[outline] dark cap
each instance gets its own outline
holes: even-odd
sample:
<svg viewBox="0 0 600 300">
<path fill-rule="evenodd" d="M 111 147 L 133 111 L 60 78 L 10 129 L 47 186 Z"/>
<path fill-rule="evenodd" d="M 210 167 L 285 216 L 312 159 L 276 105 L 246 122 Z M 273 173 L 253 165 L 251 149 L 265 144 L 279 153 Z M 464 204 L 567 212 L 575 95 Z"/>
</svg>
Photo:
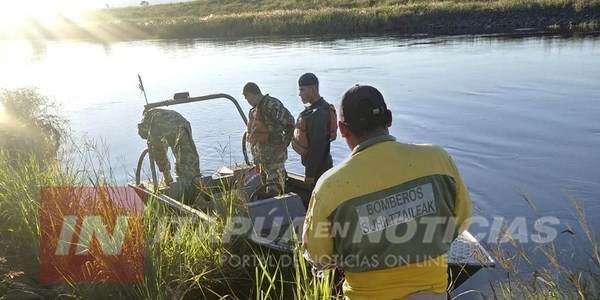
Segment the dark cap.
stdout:
<svg viewBox="0 0 600 300">
<path fill-rule="evenodd" d="M 367 123 L 371 121 L 380 120 L 386 115 L 387 107 L 382 94 L 374 87 L 366 85 L 360 85 L 356 84 L 356 85 L 347 90 L 342 97 L 340 107 L 342 114 L 340 120 L 345 123 L 351 126 L 353 125 L 358 126 L 362 123 Z"/>
<path fill-rule="evenodd" d="M 318 85 L 319 83 L 318 79 L 315 74 L 311 73 L 306 73 L 302 75 L 301 75 L 298 81 L 298 85 L 301 86 L 307 86 L 314 85 Z"/>
</svg>

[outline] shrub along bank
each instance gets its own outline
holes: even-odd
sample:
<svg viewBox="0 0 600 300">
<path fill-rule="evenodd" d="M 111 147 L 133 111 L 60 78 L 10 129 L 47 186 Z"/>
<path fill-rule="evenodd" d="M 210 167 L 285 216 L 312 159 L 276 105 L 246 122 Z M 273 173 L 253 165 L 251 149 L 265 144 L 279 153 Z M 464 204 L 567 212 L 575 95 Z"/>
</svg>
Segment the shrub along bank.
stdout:
<svg viewBox="0 0 600 300">
<path fill-rule="evenodd" d="M 547 29 L 597 29 L 600 22 L 600 0 L 551 0 L 529 1 L 522 0 L 458 1 L 435 1 L 431 0 L 403 1 L 355 1 L 345 2 L 333 0 L 329 1 L 286 1 L 272 3 L 265 0 L 249 1 L 226 0 L 222 1 L 205 0 L 184 3 L 108 9 L 89 13 L 85 24 L 65 20 L 54 28 L 42 30 L 32 29 L 23 34 L 30 38 L 90 38 L 104 40 L 140 39 L 153 38 L 234 38 L 260 36 L 318 35 L 329 34 L 378 34 L 385 33 L 408 34 L 418 33 L 441 34 L 507 32 L 524 28 Z"/>
</svg>

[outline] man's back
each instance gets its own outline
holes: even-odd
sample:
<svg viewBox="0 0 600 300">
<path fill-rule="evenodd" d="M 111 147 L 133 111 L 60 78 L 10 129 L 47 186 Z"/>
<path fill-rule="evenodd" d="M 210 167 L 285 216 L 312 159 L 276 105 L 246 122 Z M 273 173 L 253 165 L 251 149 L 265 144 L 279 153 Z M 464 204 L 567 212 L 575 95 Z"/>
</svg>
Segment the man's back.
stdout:
<svg viewBox="0 0 600 300">
<path fill-rule="evenodd" d="M 255 163 L 284 163 L 287 159 L 287 148 L 292 138 L 294 126 L 294 119 L 290 112 L 285 108 L 281 101 L 266 94 L 256 107 L 252 108 L 249 115 L 248 132 L 248 140 L 252 146 L 251 148 Z M 260 139 L 255 138 L 260 136 Z"/>
<path fill-rule="evenodd" d="M 362 188 L 353 188 L 336 191 L 332 189 L 323 190 L 322 192 L 330 191 L 339 196 L 342 191 L 345 198 L 351 199 L 363 195 L 366 189 L 381 190 L 422 177 L 439 174 L 447 174 L 460 177 L 454 164 L 444 149 L 436 145 L 428 144 L 409 144 L 396 142 L 392 140 L 385 140 L 365 148 L 370 150 L 365 152 L 360 146 L 352 152 L 352 156 L 323 175 L 323 182 L 316 187 L 327 185 L 343 187 L 354 187 L 358 186 Z M 334 209 L 339 203 L 335 204 L 330 201 L 325 201 L 318 204 Z M 344 182 L 337 182 L 343 177 Z M 367 169 L 370 173 L 364 173 Z M 392 139 L 394 137 L 386 136 Z"/>
<path fill-rule="evenodd" d="M 290 144 L 292 138 L 294 126 L 294 118 L 280 100 L 267 94 L 263 100 L 259 105 L 260 110 L 270 134 L 269 141 L 271 144 L 282 145 L 286 147 Z"/>
<path fill-rule="evenodd" d="M 467 227 L 470 214 L 470 201 L 468 192 L 452 159 L 441 147 L 430 145 L 415 145 L 396 142 L 388 130 L 393 121 L 392 112 L 388 109 L 382 94 L 375 87 L 357 84 L 345 92 L 340 103 L 339 131 L 352 151 L 351 157 L 325 174 L 315 188 L 304 223 L 303 242 L 306 257 L 317 268 L 337 267 L 345 271 L 344 293 L 350 299 L 399 299 L 409 295 L 423 299 L 445 299 L 447 280 L 447 252 L 452 241 Z"/>
<path fill-rule="evenodd" d="M 422 290 L 432 290 L 438 293 L 444 293 L 447 283 L 446 270 L 447 266 L 445 253 L 455 235 L 463 229 L 449 229 L 447 234 L 444 226 L 465 225 L 470 212 L 470 203 L 468 194 L 452 160 L 440 146 L 404 144 L 394 141 L 392 136 L 381 136 L 360 144 L 349 159 L 325 173 L 316 188 L 310 207 L 313 223 L 328 219 L 337 230 L 332 231 L 333 238 L 312 238 L 310 233 L 304 245 L 314 258 L 320 255 L 339 255 L 335 264 L 345 271 L 346 282 L 344 288 L 346 295 L 354 299 L 369 298 L 374 299 L 397 298 Z M 427 222 L 437 226 L 433 232 L 427 232 Z M 438 220 L 450 221 L 449 225 L 443 224 Z"/>
<path fill-rule="evenodd" d="M 194 179 L 200 176 L 199 156 L 192 137 L 191 128 L 190 123 L 180 114 L 173 110 L 154 108 L 145 112 L 142 120 L 138 125 L 138 132 L 141 137 L 147 140 L 147 144 L 160 171 L 164 173 L 166 181 L 168 185 L 172 180 L 170 173 L 171 166 L 167 154 L 167 148 L 170 147 L 175 157 L 175 172 L 181 182 L 186 186 L 190 185 Z"/>
<path fill-rule="evenodd" d="M 191 127 L 189 122 L 179 113 L 173 110 L 161 109 L 155 108 L 146 112 L 141 122 L 138 126 L 140 130 L 144 129 L 149 131 L 153 137 L 165 137 L 171 146 L 174 146 L 177 135 L 182 126 L 191 136 Z"/>
</svg>

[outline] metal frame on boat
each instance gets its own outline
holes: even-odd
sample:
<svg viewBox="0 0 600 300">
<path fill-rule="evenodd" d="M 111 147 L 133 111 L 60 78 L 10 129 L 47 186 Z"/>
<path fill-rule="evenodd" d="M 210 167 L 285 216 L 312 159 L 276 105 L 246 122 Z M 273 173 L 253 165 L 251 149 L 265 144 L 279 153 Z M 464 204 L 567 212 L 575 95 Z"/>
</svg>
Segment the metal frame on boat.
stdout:
<svg viewBox="0 0 600 300">
<path fill-rule="evenodd" d="M 285 195 L 263 199 L 255 199 L 255 191 L 261 188 L 260 181 L 247 155 L 246 137 L 245 133 L 242 137 L 242 150 L 245 163 L 224 167 L 213 174 L 202 177 L 203 192 L 210 193 L 212 201 L 218 201 L 223 189 L 238 189 L 247 202 L 251 219 L 255 220 L 261 217 L 262 230 L 252 230 L 247 237 L 249 241 L 261 247 L 280 253 L 290 253 L 300 242 L 295 235 L 290 236 L 290 232 L 299 232 L 310 198 L 309 190 L 300 174 L 289 172 L 285 187 Z M 129 185 L 144 193 L 145 198 L 156 197 L 161 205 L 165 205 L 184 215 L 196 217 L 207 223 L 213 222 L 214 218 L 209 211 L 205 211 L 206 205 L 197 206 L 195 202 L 186 201 L 186 205 L 180 201 L 181 193 L 176 181 L 169 187 L 159 185 L 154 161 L 150 152 L 146 149 L 142 151 L 138 161 L 135 176 L 135 182 Z M 448 258 L 449 286 L 451 290 L 457 287 L 482 268 L 491 268 L 495 266 L 495 261 L 479 242 L 466 230 L 451 245 L 451 249 L 447 252 Z M 145 105 L 145 110 L 153 108 L 218 99 L 226 99 L 233 102 L 245 125 L 248 121 L 236 98 L 226 94 L 216 94 L 194 97 L 189 97 L 189 93 L 177 93 L 173 99 L 152 103 Z M 147 156 L 150 162 L 151 179 L 147 181 L 141 181 L 141 169 Z M 269 224 L 265 226 L 265 218 Z M 277 232 L 273 233 L 275 227 Z"/>
</svg>

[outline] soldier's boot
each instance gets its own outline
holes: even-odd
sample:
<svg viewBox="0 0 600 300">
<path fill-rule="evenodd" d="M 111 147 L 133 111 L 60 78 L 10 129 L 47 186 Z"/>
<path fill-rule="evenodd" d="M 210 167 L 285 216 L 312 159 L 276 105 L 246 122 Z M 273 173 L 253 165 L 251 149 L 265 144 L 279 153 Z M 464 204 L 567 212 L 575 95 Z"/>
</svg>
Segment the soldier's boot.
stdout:
<svg viewBox="0 0 600 300">
<path fill-rule="evenodd" d="M 286 174 L 284 167 L 283 169 L 283 164 L 278 163 L 274 164 L 268 164 L 263 167 L 266 176 L 264 181 L 266 186 L 265 193 L 270 196 L 275 196 L 280 195 L 284 193 L 284 185 Z"/>
</svg>

